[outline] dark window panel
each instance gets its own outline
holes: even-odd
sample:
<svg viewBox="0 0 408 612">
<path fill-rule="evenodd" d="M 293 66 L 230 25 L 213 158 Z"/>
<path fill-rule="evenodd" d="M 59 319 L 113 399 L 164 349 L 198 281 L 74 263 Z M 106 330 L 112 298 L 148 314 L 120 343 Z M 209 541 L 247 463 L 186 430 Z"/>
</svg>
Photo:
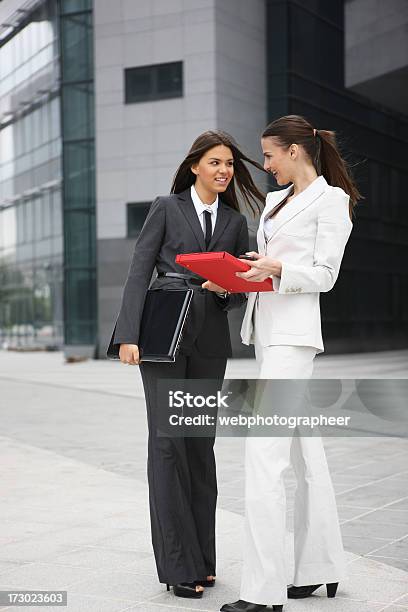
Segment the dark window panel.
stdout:
<svg viewBox="0 0 408 612">
<path fill-rule="evenodd" d="M 142 228 L 150 207 L 151 202 L 140 202 L 136 203 L 127 203 L 127 236 L 130 238 L 138 236 Z"/>
<path fill-rule="evenodd" d="M 95 287 L 96 281 L 95 270 L 71 269 L 66 273 L 65 280 L 67 287 L 66 295 L 69 295 L 69 299 L 65 303 L 65 343 L 69 345 L 78 344 L 93 344 L 95 341 L 96 325 L 95 314 L 97 308 Z"/>
<path fill-rule="evenodd" d="M 268 0 L 268 97 L 269 121 L 283 114 L 298 114 L 306 116 L 315 127 L 337 131 L 340 148 L 349 163 L 358 186 L 365 198 L 357 207 L 352 235 L 346 249 L 339 278 L 333 291 L 321 295 L 323 328 L 328 350 L 370 350 L 406 347 L 408 311 L 406 307 L 408 284 L 406 272 L 406 263 L 408 255 L 408 213 L 404 189 L 408 176 L 406 150 L 408 139 L 408 121 L 377 106 L 367 99 L 345 89 L 343 75 L 344 46 L 342 1 L 326 2 L 322 0 Z"/>
<path fill-rule="evenodd" d="M 153 82 L 153 73 L 147 68 L 143 68 L 139 69 L 125 69 L 125 76 L 126 103 L 134 102 L 136 101 L 150 99 L 151 93 L 154 87 Z"/>
<path fill-rule="evenodd" d="M 64 136 L 66 140 L 91 138 L 93 133 L 93 126 L 94 120 L 93 116 L 94 100 L 93 83 L 75 83 L 63 86 L 63 111 L 62 113 Z"/>
<path fill-rule="evenodd" d="M 290 69 L 300 74 L 318 79 L 324 83 L 340 87 L 344 86 L 344 76 L 343 67 L 344 63 L 343 44 L 343 33 L 339 28 L 313 14 L 310 13 L 301 6 L 292 4 L 290 10 L 291 39 L 298 42 L 291 46 L 290 61 Z M 312 41 L 319 41 L 314 45 Z"/>
<path fill-rule="evenodd" d="M 92 141 L 76 143 L 66 143 L 64 149 L 64 177 L 65 181 L 64 200 L 64 207 L 67 209 L 82 208 L 93 208 L 95 199 L 95 183 L 93 179 L 94 171 L 94 146 Z"/>
<path fill-rule="evenodd" d="M 344 0 L 329 0 L 331 1 L 323 0 L 289 0 L 290 3 L 296 6 L 300 5 L 303 10 L 313 13 L 337 26 L 343 22 Z M 278 3 L 281 3 L 281 0 L 277 0 Z"/>
<path fill-rule="evenodd" d="M 73 13 L 90 8 L 85 2 L 63 1 L 61 6 L 62 12 L 60 16 L 62 89 L 61 96 L 64 122 L 62 131 L 64 176 L 63 190 L 64 240 L 64 340 L 66 345 L 83 344 L 96 344 L 97 303 L 96 296 L 96 272 L 95 185 L 93 93 L 93 42 L 92 13 Z"/>
<path fill-rule="evenodd" d="M 175 93 L 182 95 L 182 63 L 180 62 L 170 64 L 166 64 L 157 66 L 157 89 L 159 94 Z"/>
<path fill-rule="evenodd" d="M 92 10 L 92 0 L 60 0 L 61 4 L 61 14 L 65 15 L 71 13 L 79 12 L 88 10 Z"/>
<path fill-rule="evenodd" d="M 87 267 L 95 265 L 95 215 L 91 215 L 88 211 L 70 211 L 65 213 L 64 225 L 65 245 L 65 256 L 71 267 Z"/>
<path fill-rule="evenodd" d="M 183 96 L 183 66 L 182 62 L 172 62 L 169 63 L 131 68 L 125 69 L 125 104 L 158 100 Z"/>
<path fill-rule="evenodd" d="M 81 15 L 66 16 L 61 19 L 61 42 L 62 52 L 64 59 L 62 66 L 62 82 L 90 80 L 94 79 L 93 78 L 92 17 L 90 14 L 85 13 Z"/>
</svg>

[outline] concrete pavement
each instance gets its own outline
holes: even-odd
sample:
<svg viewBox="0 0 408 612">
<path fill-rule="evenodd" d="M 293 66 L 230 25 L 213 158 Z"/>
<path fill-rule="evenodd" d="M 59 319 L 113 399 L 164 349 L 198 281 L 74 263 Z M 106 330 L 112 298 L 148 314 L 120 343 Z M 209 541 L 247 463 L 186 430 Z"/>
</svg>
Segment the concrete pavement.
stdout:
<svg viewBox="0 0 408 612">
<path fill-rule="evenodd" d="M 0 589 L 68 589 L 68 610 L 113 611 L 218 610 L 222 603 L 235 600 L 239 593 L 243 499 L 243 440 L 238 438 L 219 438 L 216 444 L 219 480 L 218 541 L 218 580 L 216 588 L 207 590 L 202 600 L 179 600 L 157 582 L 150 542 L 146 478 L 145 474 L 146 440 L 145 412 L 138 370 L 107 362 L 87 362 L 64 366 L 60 353 L 0 353 L 1 416 L 0 439 L 1 463 Z M 405 439 L 371 438 L 327 438 L 325 444 L 336 491 L 344 541 L 349 565 L 349 578 L 341 584 L 336 599 L 328 601 L 321 589 L 309 600 L 288 602 L 284 612 L 313 610 L 387 612 L 408 611 L 408 445 Z M 341 378 L 354 360 L 352 377 L 358 377 L 358 363 L 365 372 L 367 358 L 335 356 L 324 364 L 329 379 L 335 370 Z M 382 360 L 374 353 L 373 362 L 389 377 L 402 377 L 406 369 L 401 351 Z M 238 378 L 256 371 L 253 363 L 230 362 L 228 376 Z M 288 473 L 288 525 L 291 529 L 294 480 Z M 288 533 L 288 552 L 291 548 L 291 537 Z"/>
<path fill-rule="evenodd" d="M 137 367 L 125 367 L 117 361 L 91 360 L 75 364 L 64 364 L 62 353 L 44 352 L 21 353 L 0 350 L 0 372 L 2 377 L 11 379 L 86 390 L 98 390 L 103 392 L 143 398 L 142 382 Z M 343 355 L 331 355 L 321 354 L 316 357 L 313 376 L 314 379 L 346 379 L 350 378 L 381 379 L 408 379 L 408 350 Z M 246 379 L 257 378 L 258 370 L 255 359 L 235 359 L 228 362 L 226 378 Z"/>
</svg>

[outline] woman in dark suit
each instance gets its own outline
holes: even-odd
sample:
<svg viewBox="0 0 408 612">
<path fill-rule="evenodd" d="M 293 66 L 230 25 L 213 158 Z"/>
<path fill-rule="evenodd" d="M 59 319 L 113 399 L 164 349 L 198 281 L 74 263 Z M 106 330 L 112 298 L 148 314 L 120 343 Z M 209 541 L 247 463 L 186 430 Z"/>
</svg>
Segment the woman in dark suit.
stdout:
<svg viewBox="0 0 408 612">
<path fill-rule="evenodd" d="M 148 476 L 152 539 L 159 580 L 173 586 L 174 595 L 185 597 L 201 597 L 205 586 L 213 586 L 215 582 L 215 515 L 217 492 L 215 463 L 213 449 L 214 437 L 158 437 L 156 433 L 160 414 L 166 407 L 160 404 L 157 394 L 157 382 L 161 379 L 223 379 L 227 360 L 232 355 L 227 315 L 229 309 L 243 305 L 245 294 L 229 294 L 221 287 L 191 274 L 175 263 L 176 254 L 203 251 L 227 251 L 236 256 L 248 252 L 248 234 L 246 218 L 240 213 L 236 190 L 237 186 L 244 201 L 254 211 L 265 198 L 254 183 L 244 161 L 262 170 L 261 166 L 244 155 L 229 135 L 219 131 L 208 131 L 198 137 L 176 173 L 170 196 L 155 198 L 136 244 L 113 337 L 113 343 L 120 346 L 119 355 L 123 364 L 140 365 L 146 400 L 149 430 L 148 453 Z M 141 319 L 145 297 L 155 267 L 158 275 L 151 288 L 193 288 L 194 292 L 192 303 L 179 353 L 174 363 L 144 363 L 140 361 L 138 345 Z"/>
</svg>

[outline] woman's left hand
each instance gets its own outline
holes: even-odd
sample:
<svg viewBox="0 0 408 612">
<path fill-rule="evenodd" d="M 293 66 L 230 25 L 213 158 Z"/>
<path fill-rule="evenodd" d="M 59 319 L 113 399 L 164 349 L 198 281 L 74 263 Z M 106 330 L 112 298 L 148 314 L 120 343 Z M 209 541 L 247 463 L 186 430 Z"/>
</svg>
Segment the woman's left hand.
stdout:
<svg viewBox="0 0 408 612">
<path fill-rule="evenodd" d="M 246 280 L 254 282 L 261 282 L 272 276 L 281 277 L 282 263 L 269 257 L 261 255 L 255 252 L 249 252 L 246 254 L 252 256 L 257 259 L 255 261 L 247 260 L 243 260 L 252 268 L 246 272 L 236 272 L 237 276 Z"/>
<path fill-rule="evenodd" d="M 202 288 L 206 289 L 213 292 L 221 293 L 225 293 L 227 291 L 226 290 L 218 285 L 211 281 L 208 280 L 202 284 Z"/>
</svg>

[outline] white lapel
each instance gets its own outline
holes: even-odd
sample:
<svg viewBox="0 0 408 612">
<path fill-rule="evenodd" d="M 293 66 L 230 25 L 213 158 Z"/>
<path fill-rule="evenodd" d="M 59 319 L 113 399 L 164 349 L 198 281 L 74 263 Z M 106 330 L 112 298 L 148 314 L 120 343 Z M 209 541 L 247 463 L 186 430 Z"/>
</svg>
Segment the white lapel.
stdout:
<svg viewBox="0 0 408 612">
<path fill-rule="evenodd" d="M 264 222 L 266 217 L 279 203 L 283 201 L 288 194 L 292 188 L 292 184 L 289 187 L 282 190 L 267 193 L 265 207 L 262 214 L 260 218 L 258 230 L 257 234 L 258 252 L 263 255 L 264 255 L 266 251 L 265 247 L 264 228 Z"/>
<path fill-rule="evenodd" d="M 276 233 L 287 223 L 294 217 L 311 204 L 324 192 L 328 184 L 323 176 L 319 176 L 304 190 L 287 203 L 278 214 L 272 228 L 272 232 L 269 237 L 268 243 Z M 283 190 L 282 194 L 287 192 L 289 190 Z M 276 205 L 279 202 L 275 202 Z M 282 201 L 283 198 L 279 200 Z"/>
</svg>

